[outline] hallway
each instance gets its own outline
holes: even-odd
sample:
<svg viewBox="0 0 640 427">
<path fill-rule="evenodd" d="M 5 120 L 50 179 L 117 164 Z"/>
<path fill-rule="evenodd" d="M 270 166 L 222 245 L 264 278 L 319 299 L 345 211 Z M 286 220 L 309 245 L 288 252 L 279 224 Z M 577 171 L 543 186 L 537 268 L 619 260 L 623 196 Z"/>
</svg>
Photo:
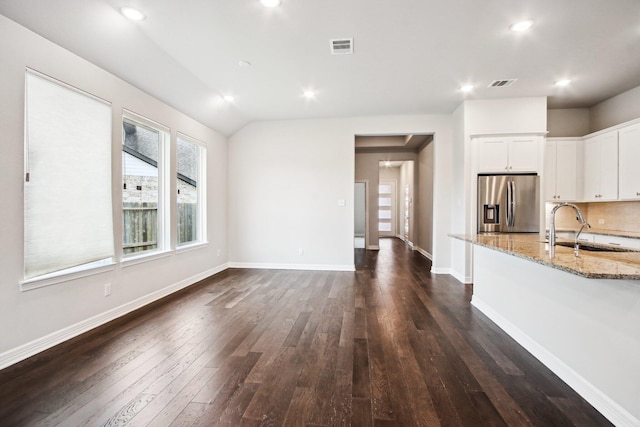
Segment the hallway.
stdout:
<svg viewBox="0 0 640 427">
<path fill-rule="evenodd" d="M 545 426 L 598 426 L 611 425 L 576 394 L 469 304 L 472 288 L 444 275 L 431 275 L 428 261 L 397 239 L 380 239 L 381 251 L 356 250 L 357 272 L 333 272 L 230 269 L 164 300 L 0 372 L 0 419 L 3 426 L 25 425 L 232 426 L 335 426 L 454 426 L 524 425 Z"/>
</svg>

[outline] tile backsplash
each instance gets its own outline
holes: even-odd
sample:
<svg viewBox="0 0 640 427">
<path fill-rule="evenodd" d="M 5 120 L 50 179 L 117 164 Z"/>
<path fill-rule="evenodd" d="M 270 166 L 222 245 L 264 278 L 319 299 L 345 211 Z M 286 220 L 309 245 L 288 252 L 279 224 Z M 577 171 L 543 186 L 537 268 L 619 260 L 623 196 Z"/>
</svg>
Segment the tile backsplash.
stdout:
<svg viewBox="0 0 640 427">
<path fill-rule="evenodd" d="M 593 229 L 640 232 L 640 201 L 628 201 L 625 202 L 576 203 Z M 563 208 L 557 211 L 556 218 L 556 229 L 579 229 L 579 224 L 575 217 L 575 212 L 570 208 Z M 546 203 L 546 224 L 548 230 L 550 213 L 555 204 L 551 203 Z"/>
</svg>

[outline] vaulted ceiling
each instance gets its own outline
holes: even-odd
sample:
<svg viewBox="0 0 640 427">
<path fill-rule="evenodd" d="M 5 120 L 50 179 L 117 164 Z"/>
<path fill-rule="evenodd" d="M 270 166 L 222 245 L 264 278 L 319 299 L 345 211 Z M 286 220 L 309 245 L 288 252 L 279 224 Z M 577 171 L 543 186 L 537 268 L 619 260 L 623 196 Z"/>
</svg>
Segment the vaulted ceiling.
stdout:
<svg viewBox="0 0 640 427">
<path fill-rule="evenodd" d="M 450 114 L 464 100 L 547 95 L 550 108 L 588 107 L 640 84 L 640 0 L 344 0 L 283 0 L 279 8 L 266 8 L 257 0 L 0 0 L 2 14 L 105 69 L 228 136 L 252 120 L 406 114 Z M 353 38 L 353 55 L 331 55 L 330 39 Z M 133 23 L 119 13 L 121 6 L 135 6 L 147 16 L 145 20 Z M 525 18 L 535 21 L 529 32 L 513 33 L 508 26 Z M 492 80 L 517 79 L 510 87 L 488 88 Z M 573 81 L 565 88 L 554 87 L 554 81 L 567 78 Z M 465 94 L 458 90 L 462 84 L 474 84 L 474 90 Z M 316 94 L 310 100 L 302 95 L 308 89 Z M 233 94 L 234 100 L 228 103 L 222 97 Z"/>
</svg>

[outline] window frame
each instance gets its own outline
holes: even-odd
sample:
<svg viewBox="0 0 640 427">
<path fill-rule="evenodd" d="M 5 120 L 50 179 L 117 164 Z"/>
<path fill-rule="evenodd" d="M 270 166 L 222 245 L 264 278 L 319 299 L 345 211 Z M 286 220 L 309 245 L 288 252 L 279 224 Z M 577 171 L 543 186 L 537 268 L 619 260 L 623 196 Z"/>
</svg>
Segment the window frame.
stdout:
<svg viewBox="0 0 640 427">
<path fill-rule="evenodd" d="M 121 169 L 120 178 L 120 202 L 119 206 L 120 218 L 119 248 L 120 254 L 120 261 L 124 267 L 141 263 L 153 259 L 165 257 L 172 249 L 170 245 L 170 235 L 171 213 L 168 194 L 170 186 L 169 179 L 170 166 L 168 161 L 171 136 L 170 128 L 137 113 L 124 109 L 119 125 L 122 133 L 120 152 L 120 159 L 122 163 L 122 153 L 124 153 L 125 139 L 123 124 L 128 121 L 159 133 L 159 141 L 157 167 L 158 175 L 157 248 L 125 255 L 123 245 L 124 224 L 123 199 L 124 170 Z"/>
<path fill-rule="evenodd" d="M 207 184 L 207 146 L 204 142 L 180 132 L 176 133 L 176 154 L 174 163 L 176 166 L 175 180 L 177 186 L 178 174 L 177 168 L 178 156 L 177 152 L 178 140 L 182 140 L 186 142 L 194 144 L 198 149 L 198 164 L 197 191 L 198 205 L 196 211 L 196 231 L 197 239 L 193 241 L 178 244 L 178 213 L 177 188 L 175 192 L 176 200 L 174 205 L 175 209 L 175 245 L 176 249 L 182 251 L 191 249 L 208 244 L 207 231 Z"/>
</svg>

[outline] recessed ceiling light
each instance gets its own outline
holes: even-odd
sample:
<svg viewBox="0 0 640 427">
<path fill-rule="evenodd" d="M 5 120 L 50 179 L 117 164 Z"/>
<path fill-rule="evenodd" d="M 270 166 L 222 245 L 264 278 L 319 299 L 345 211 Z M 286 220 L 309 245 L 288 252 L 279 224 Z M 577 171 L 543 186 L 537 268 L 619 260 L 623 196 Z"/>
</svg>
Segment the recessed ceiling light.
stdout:
<svg viewBox="0 0 640 427">
<path fill-rule="evenodd" d="M 252 66 L 251 62 L 245 60 L 242 60 L 238 61 L 238 66 L 242 68 L 247 68 Z"/>
<path fill-rule="evenodd" d="M 531 20 L 525 20 L 514 24 L 509 27 L 511 31 L 516 32 L 521 32 L 525 31 L 529 29 L 533 26 L 533 21 Z"/>
<path fill-rule="evenodd" d="M 315 92 L 312 90 L 306 90 L 303 92 L 303 96 L 308 99 L 311 99 L 315 97 Z"/>
<path fill-rule="evenodd" d="M 474 88 L 475 87 L 471 84 L 467 84 L 462 86 L 458 89 L 462 92 L 466 93 L 471 92 Z"/>
<path fill-rule="evenodd" d="M 224 95 L 223 98 L 225 101 L 230 103 L 235 101 L 235 97 L 231 95 Z"/>
<path fill-rule="evenodd" d="M 571 80 L 569 79 L 563 79 L 555 82 L 555 86 L 562 87 L 568 86 L 571 82 Z"/>
<path fill-rule="evenodd" d="M 260 0 L 260 1 L 265 7 L 274 8 L 280 6 L 281 2 L 281 0 Z"/>
<path fill-rule="evenodd" d="M 120 10 L 121 14 L 133 21 L 140 21 L 145 19 L 145 15 L 140 11 L 136 9 L 129 7 L 122 7 Z"/>
</svg>

